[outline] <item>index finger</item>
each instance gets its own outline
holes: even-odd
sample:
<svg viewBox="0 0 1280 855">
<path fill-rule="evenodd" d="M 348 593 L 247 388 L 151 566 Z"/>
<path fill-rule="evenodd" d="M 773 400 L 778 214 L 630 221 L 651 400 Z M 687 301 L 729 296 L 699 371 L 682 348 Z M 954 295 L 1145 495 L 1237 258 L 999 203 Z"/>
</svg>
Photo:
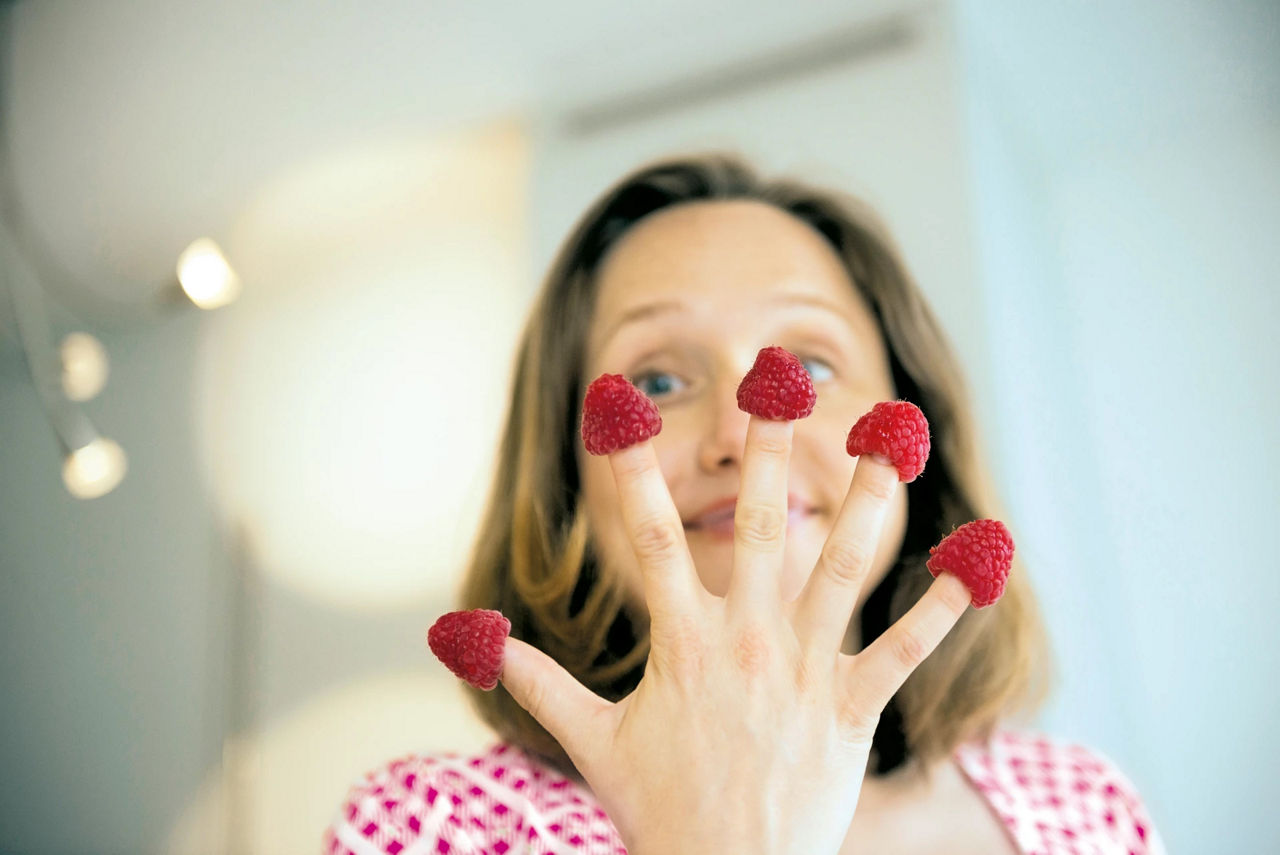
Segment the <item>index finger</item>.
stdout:
<svg viewBox="0 0 1280 855">
<path fill-rule="evenodd" d="M 873 455 L 865 454 L 859 457 L 850 487 L 832 530 L 820 554 L 817 566 L 806 583 L 798 601 L 796 626 L 808 649 L 816 655 L 831 655 L 832 651 L 838 651 L 875 556 L 880 534 L 899 481 L 899 473 L 893 466 L 875 459 Z"/>
<path fill-rule="evenodd" d="M 688 547 L 683 522 L 671 497 L 651 442 L 645 441 L 607 455 L 618 491 L 623 522 L 641 569 L 646 600 L 650 614 L 651 637 L 660 637 L 673 624 L 700 614 L 703 597 L 710 596 L 701 585 Z"/>
<path fill-rule="evenodd" d="M 660 644 L 671 626 L 687 626 L 699 615 L 699 593 L 703 593 L 686 541 L 683 523 L 670 495 L 650 439 L 661 431 L 662 420 L 656 405 L 622 375 L 605 373 L 588 385 L 583 403 L 581 433 L 584 447 L 591 455 L 608 457 L 618 492 L 623 523 L 640 565 L 645 596 L 650 613 L 651 639 Z"/>
<path fill-rule="evenodd" d="M 658 464 L 658 457 L 649 441 L 663 429 L 658 406 L 621 374 L 603 374 L 591 382 L 582 401 L 582 444 L 588 453 L 608 457 L 622 510 L 622 523 L 639 562 L 646 603 L 649 607 L 650 641 L 657 650 L 675 631 L 687 633 L 686 627 L 699 625 L 699 594 L 710 596 L 701 586 L 685 538 L 685 528 Z"/>
</svg>

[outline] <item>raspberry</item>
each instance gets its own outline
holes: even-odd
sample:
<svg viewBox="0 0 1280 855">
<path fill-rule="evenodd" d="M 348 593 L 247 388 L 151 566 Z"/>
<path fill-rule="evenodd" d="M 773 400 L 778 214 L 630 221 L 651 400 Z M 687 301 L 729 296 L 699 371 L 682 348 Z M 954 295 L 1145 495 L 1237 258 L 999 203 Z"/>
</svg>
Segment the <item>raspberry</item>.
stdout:
<svg viewBox="0 0 1280 855">
<path fill-rule="evenodd" d="M 620 374 L 603 374 L 589 385 L 585 396 L 581 428 L 581 435 L 587 451 L 594 455 L 605 455 L 646 440 L 658 434 L 662 427 L 662 420 L 656 405 Z"/>
<path fill-rule="evenodd" d="M 944 571 L 952 573 L 964 583 L 971 593 L 972 603 L 975 608 L 982 608 L 993 604 L 1002 596 L 1009 573 L 1014 551 L 1014 543 L 1006 526 L 998 520 L 984 519 L 965 524 L 957 528 L 931 549 L 926 565 L 935 578 Z"/>
<path fill-rule="evenodd" d="M 906 401 L 879 402 L 855 423 L 848 436 L 846 448 L 850 455 L 877 454 L 888 458 L 898 470 L 900 481 L 911 482 L 922 473 L 930 451 L 929 425 L 923 413 L 916 405 Z"/>
<path fill-rule="evenodd" d="M 753 365 L 741 382 L 737 391 L 737 404 L 742 411 L 773 421 L 788 421 L 806 417 L 811 414 L 816 400 L 816 394 L 809 374 L 796 356 L 780 346 L 761 348 Z"/>
<path fill-rule="evenodd" d="M 428 643 L 431 650 L 451 672 L 476 687 L 487 691 L 495 688 L 502 670 L 505 637 L 510 633 L 511 622 L 497 610 L 477 609 L 468 611 L 456 611 L 444 614 L 428 630 Z"/>
</svg>

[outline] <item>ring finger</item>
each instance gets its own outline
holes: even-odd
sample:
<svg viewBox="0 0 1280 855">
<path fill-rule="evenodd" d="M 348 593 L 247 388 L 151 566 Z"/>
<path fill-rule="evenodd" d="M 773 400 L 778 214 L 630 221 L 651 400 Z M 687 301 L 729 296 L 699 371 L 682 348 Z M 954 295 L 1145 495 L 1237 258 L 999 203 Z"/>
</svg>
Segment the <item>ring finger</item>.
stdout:
<svg viewBox="0 0 1280 855">
<path fill-rule="evenodd" d="M 795 623 L 797 633 L 807 651 L 824 655 L 840 649 L 859 595 L 872 564 L 889 505 L 897 491 L 899 480 L 898 470 L 887 462 L 865 453 L 859 457 L 849 491 L 821 553 L 816 567 L 797 601 Z"/>
</svg>

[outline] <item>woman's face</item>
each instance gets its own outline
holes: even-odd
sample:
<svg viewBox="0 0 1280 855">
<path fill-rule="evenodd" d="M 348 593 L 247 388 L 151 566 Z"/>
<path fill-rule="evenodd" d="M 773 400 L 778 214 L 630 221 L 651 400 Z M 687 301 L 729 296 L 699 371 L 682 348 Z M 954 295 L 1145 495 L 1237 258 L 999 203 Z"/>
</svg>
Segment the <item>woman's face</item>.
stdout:
<svg viewBox="0 0 1280 855">
<path fill-rule="evenodd" d="M 676 508 L 685 523 L 689 549 L 704 587 L 719 597 L 726 593 L 732 565 L 732 504 L 738 492 L 748 415 L 737 408 L 735 391 L 761 348 L 777 344 L 798 355 L 812 376 L 818 399 L 811 416 L 795 423 L 789 487 L 791 507 L 780 596 L 794 600 L 811 573 L 846 494 L 856 461 L 845 453 L 846 434 L 857 419 L 877 402 L 895 398 L 885 346 L 872 318 L 834 250 L 810 225 L 769 204 L 748 200 L 689 203 L 657 212 L 635 225 L 606 256 L 599 271 L 597 306 L 589 332 L 585 368 L 587 382 L 605 372 L 624 374 L 659 406 L 664 426 L 653 443 Z M 600 560 L 621 574 L 638 603 L 644 598 L 640 572 L 622 523 L 616 488 L 607 459 L 590 455 L 578 444 L 578 460 L 591 534 Z M 906 521 L 906 491 L 897 491 L 862 598 L 878 584 L 900 548 Z"/>
</svg>

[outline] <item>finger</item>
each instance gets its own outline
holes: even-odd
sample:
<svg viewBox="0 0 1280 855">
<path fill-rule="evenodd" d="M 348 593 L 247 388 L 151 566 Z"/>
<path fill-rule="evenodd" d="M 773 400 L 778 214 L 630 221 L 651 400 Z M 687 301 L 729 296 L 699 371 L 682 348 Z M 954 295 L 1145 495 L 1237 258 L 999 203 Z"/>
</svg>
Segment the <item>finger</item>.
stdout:
<svg viewBox="0 0 1280 855">
<path fill-rule="evenodd" d="M 670 494 L 651 443 L 645 441 L 608 455 L 618 492 L 623 523 L 641 569 L 653 640 L 667 636 L 665 630 L 674 625 L 687 625 L 701 614 L 704 597 L 711 597 L 700 584 L 687 544 L 683 522 Z"/>
<path fill-rule="evenodd" d="M 963 583 L 950 573 L 943 573 L 934 581 L 916 604 L 866 649 L 842 663 L 849 671 L 846 676 L 851 681 L 849 698 L 853 709 L 864 715 L 878 715 L 914 670 L 932 653 L 970 605 L 972 595 Z"/>
<path fill-rule="evenodd" d="M 500 680 L 511 696 L 562 745 L 575 763 L 586 755 L 578 751 L 578 746 L 593 744 L 592 724 L 600 720 L 599 714 L 614 706 L 578 682 L 566 669 L 544 652 L 518 639 L 506 637 L 503 664 Z"/>
<path fill-rule="evenodd" d="M 776 609 L 779 598 L 779 587 L 788 518 L 788 476 L 794 424 L 789 421 L 775 421 L 752 416 L 748 426 L 740 488 L 734 515 L 734 545 L 732 574 L 726 599 L 729 609 Z"/>
<path fill-rule="evenodd" d="M 898 470 L 883 458 L 864 453 L 858 459 L 849 490 L 815 567 L 797 601 L 796 614 L 796 630 L 806 650 L 814 654 L 832 655 L 840 649 L 861 590 L 872 566 L 887 510 L 900 482 Z"/>
</svg>

